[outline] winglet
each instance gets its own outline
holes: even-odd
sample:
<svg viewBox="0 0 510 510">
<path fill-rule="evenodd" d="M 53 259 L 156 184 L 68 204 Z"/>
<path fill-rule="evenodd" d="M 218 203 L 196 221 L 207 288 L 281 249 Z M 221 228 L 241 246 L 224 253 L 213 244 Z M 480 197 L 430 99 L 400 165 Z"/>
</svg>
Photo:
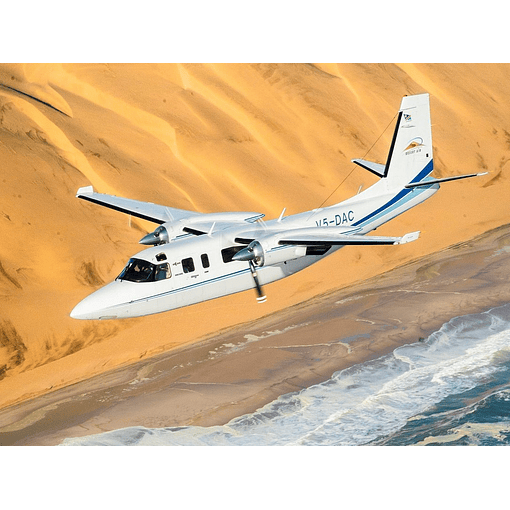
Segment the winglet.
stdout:
<svg viewBox="0 0 510 510">
<path fill-rule="evenodd" d="M 94 191 L 93 186 L 86 186 L 88 187 L 83 187 L 79 188 L 76 195 L 77 197 L 85 195 L 90 195 L 94 194 Z"/>
<path fill-rule="evenodd" d="M 412 232 L 404 235 L 396 244 L 404 244 L 412 242 L 418 239 L 420 235 L 420 231 L 415 231 L 417 232 Z"/>
</svg>

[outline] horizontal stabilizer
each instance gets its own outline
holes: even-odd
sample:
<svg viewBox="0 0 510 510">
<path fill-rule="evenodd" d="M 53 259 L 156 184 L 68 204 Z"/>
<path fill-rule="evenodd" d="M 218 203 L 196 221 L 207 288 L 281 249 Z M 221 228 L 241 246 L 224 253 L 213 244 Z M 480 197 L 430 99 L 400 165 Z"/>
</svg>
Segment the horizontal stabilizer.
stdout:
<svg viewBox="0 0 510 510">
<path fill-rule="evenodd" d="M 372 162 L 361 159 L 353 159 L 352 162 L 373 173 L 380 177 L 386 177 L 386 167 L 385 165 Z"/>
<path fill-rule="evenodd" d="M 432 185 L 433 184 L 437 184 L 450 181 L 464 179 L 478 176 L 482 176 L 488 174 L 488 172 L 484 172 L 482 173 L 468 174 L 457 176 L 453 176 L 444 178 L 434 179 L 430 179 L 408 184 L 404 188 L 412 188 Z"/>
</svg>

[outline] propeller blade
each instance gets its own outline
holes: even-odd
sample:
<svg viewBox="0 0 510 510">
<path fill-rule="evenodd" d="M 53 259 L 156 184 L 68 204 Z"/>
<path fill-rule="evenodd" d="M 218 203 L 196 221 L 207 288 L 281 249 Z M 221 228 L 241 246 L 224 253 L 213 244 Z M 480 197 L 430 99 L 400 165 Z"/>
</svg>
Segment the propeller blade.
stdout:
<svg viewBox="0 0 510 510">
<path fill-rule="evenodd" d="M 266 295 L 265 295 L 258 279 L 258 277 L 254 263 L 250 259 L 249 264 L 249 265 L 253 279 L 254 279 L 255 286 L 258 297 L 257 296 L 257 301 L 258 303 L 262 303 L 266 301 L 267 299 Z"/>
</svg>

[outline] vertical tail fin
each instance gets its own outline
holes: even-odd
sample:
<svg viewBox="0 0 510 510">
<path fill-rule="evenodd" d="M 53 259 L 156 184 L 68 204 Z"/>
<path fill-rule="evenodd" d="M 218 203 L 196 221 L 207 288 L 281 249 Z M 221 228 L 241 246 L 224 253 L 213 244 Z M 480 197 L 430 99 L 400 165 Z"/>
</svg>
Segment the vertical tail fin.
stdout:
<svg viewBox="0 0 510 510">
<path fill-rule="evenodd" d="M 402 100 L 395 131 L 385 168 L 386 177 L 390 186 L 405 185 L 411 182 L 420 181 L 432 172 L 433 168 L 432 140 L 429 99 L 429 94 L 422 94 L 413 96 L 406 96 Z"/>
<path fill-rule="evenodd" d="M 400 108 L 395 129 L 386 164 L 382 165 L 358 159 L 353 161 L 368 170 L 385 179 L 389 188 L 402 187 L 412 182 L 419 182 L 431 173 L 433 169 L 433 157 L 430 113 L 429 94 L 416 95 L 403 97 Z"/>
</svg>

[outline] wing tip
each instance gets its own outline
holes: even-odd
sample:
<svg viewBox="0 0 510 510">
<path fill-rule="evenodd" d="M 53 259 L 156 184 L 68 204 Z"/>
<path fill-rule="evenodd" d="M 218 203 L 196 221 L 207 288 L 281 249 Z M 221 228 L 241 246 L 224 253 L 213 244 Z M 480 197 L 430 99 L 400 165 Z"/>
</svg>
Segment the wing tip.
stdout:
<svg viewBox="0 0 510 510">
<path fill-rule="evenodd" d="M 414 232 L 408 233 L 403 236 L 397 244 L 406 244 L 414 241 L 418 239 L 420 235 L 421 231 L 416 231 Z"/>
<path fill-rule="evenodd" d="M 79 188 L 77 192 L 76 197 L 90 195 L 94 194 L 94 190 L 92 185 L 88 186 Z"/>
</svg>

